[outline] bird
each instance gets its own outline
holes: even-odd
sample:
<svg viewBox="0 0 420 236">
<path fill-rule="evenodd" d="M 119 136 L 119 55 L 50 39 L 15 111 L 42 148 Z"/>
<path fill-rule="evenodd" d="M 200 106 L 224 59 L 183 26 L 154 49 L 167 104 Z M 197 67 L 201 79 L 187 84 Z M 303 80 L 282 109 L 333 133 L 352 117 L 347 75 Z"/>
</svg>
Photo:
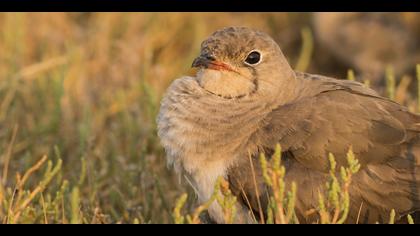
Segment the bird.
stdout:
<svg viewBox="0 0 420 236">
<path fill-rule="evenodd" d="M 420 115 L 411 112 L 405 107 L 381 95 L 357 81 L 343 80 L 296 71 L 292 69 L 277 43 L 266 33 L 247 27 L 233 26 L 217 30 L 202 42 L 200 53 L 191 66 L 198 69 L 195 76 L 184 76 L 174 80 L 167 89 L 161 101 L 157 120 L 157 133 L 165 150 L 167 163 L 178 173 L 188 179 L 196 193 L 199 204 L 210 200 L 216 182 L 220 177 L 226 180 L 232 193 L 238 199 L 235 223 L 256 223 L 253 215 L 265 217 L 269 191 L 264 181 L 258 155 L 270 156 L 278 143 L 282 149 L 282 162 L 286 169 L 284 180 L 289 187 L 292 182 L 297 184 L 296 215 L 301 223 L 310 223 L 313 219 L 306 213 L 308 209 L 318 209 L 318 193 L 324 186 L 329 177 L 329 153 L 334 154 L 338 167 L 347 165 L 346 154 L 351 147 L 360 164 L 360 169 L 353 177 L 349 192 L 351 199 L 347 223 L 364 223 L 387 222 L 391 211 L 395 210 L 397 220 L 420 209 L 420 170 Z M 221 206 L 214 201 L 208 209 L 208 214 L 213 223 L 225 223 Z"/>
<path fill-rule="evenodd" d="M 385 67 L 392 67 L 394 72 L 398 78 L 403 75 L 414 67 L 415 63 L 419 58 L 417 38 L 414 31 L 404 19 L 403 14 L 393 13 L 385 13 L 377 12 L 373 13 L 353 12 L 342 13 L 332 12 L 318 12 L 313 14 L 313 24 L 316 37 L 320 45 L 328 50 L 339 60 L 350 66 L 360 73 L 362 78 L 366 80 L 370 80 L 374 86 L 378 86 L 383 85 L 385 72 Z"/>
</svg>

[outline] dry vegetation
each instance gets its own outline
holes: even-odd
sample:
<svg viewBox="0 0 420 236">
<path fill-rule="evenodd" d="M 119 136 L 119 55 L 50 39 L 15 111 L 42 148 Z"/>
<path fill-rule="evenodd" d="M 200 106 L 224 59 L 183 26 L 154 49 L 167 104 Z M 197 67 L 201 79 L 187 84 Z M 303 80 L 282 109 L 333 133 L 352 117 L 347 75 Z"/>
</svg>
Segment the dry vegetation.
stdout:
<svg viewBox="0 0 420 236">
<path fill-rule="evenodd" d="M 267 31 L 279 42 L 293 66 L 307 71 L 345 77 L 348 68 L 334 65 L 323 67 L 325 59 L 312 52 L 319 50 L 313 40 L 309 14 L 262 13 L 60 13 L 1 13 L 0 18 L 0 217 L 1 223 L 172 223 L 187 220 L 172 216 L 178 197 L 187 191 L 193 196 L 187 184 L 179 182 L 173 171 L 167 168 L 163 152 L 156 135 L 155 119 L 161 95 L 172 80 L 188 72 L 192 59 L 197 55 L 201 41 L 214 30 L 227 25 L 245 25 Z M 407 90 L 417 91 L 415 77 L 410 75 L 386 92 L 415 110 L 417 101 Z M 193 198 L 189 197 L 185 209 L 194 213 Z M 390 70 L 388 79 L 390 85 L 395 81 Z M 293 214 L 284 219 L 293 221 Z M 197 220 L 193 215 L 190 220 Z"/>
</svg>

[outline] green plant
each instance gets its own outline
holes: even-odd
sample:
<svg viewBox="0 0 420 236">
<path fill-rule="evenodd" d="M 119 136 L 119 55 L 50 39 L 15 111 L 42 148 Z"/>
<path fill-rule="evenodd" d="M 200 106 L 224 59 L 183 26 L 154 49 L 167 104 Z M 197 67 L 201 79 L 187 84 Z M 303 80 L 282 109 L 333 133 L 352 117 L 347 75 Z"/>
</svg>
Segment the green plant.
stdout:
<svg viewBox="0 0 420 236">
<path fill-rule="evenodd" d="M 394 100 L 395 98 L 395 89 L 396 85 L 395 78 L 394 70 L 392 66 L 387 66 L 385 73 L 386 77 L 386 87 L 387 95 L 390 99 Z"/>
<path fill-rule="evenodd" d="M 350 69 L 347 71 L 347 79 L 353 81 L 355 81 L 355 78 L 354 71 Z"/>
<path fill-rule="evenodd" d="M 291 190 L 286 192 L 286 184 L 284 178 L 286 171 L 285 167 L 281 165 L 281 149 L 280 145 L 277 145 L 274 153 L 269 164 L 267 161 L 264 154 L 260 154 L 260 161 L 263 173 L 264 180 L 267 185 L 271 188 L 273 193 L 271 197 L 270 196 L 269 206 L 267 210 L 269 216 L 266 222 L 273 223 L 278 223 L 282 224 L 293 223 L 297 223 L 298 221 L 294 211 L 295 200 L 297 189 L 295 182 L 291 183 Z"/>
<path fill-rule="evenodd" d="M 313 52 L 314 45 L 313 35 L 310 29 L 311 28 L 306 27 L 301 30 L 302 45 L 300 54 L 297 61 L 295 69 L 298 71 L 306 71 L 310 63 Z"/>
<path fill-rule="evenodd" d="M 354 155 L 354 154 L 351 148 L 347 154 L 348 167 L 341 166 L 339 173 L 341 178 L 337 178 L 337 174 L 336 163 L 333 154 L 329 153 L 330 169 L 330 180 L 326 184 L 326 189 L 327 193 L 324 195 L 321 193 L 318 194 L 319 202 L 319 207 L 320 223 L 325 224 L 325 223 L 334 224 L 340 224 L 344 223 L 347 218 L 350 205 L 349 187 L 351 183 L 352 177 L 360 169 L 360 165 Z"/>
<path fill-rule="evenodd" d="M 182 215 L 181 210 L 185 204 L 188 196 L 187 194 L 183 194 L 177 201 L 173 213 L 174 222 L 177 224 L 181 224 L 185 223 L 192 224 L 197 224 L 201 223 L 200 216 L 203 212 L 207 210 L 212 204 L 217 203 L 222 208 L 224 218 L 224 222 L 228 224 L 235 222 L 236 206 L 236 197 L 232 195 L 231 191 L 230 191 L 228 182 L 221 177 L 219 177 L 215 185 L 213 193 L 210 199 L 206 202 L 196 208 L 192 214 Z"/>
<path fill-rule="evenodd" d="M 360 165 L 353 153 L 352 149 L 349 149 L 347 156 L 348 167 L 341 166 L 337 171 L 337 165 L 333 155 L 329 153 L 330 169 L 328 182 L 325 183 L 325 192 L 319 192 L 318 196 L 319 204 L 318 209 L 309 209 L 307 210 L 317 212 L 319 216 L 319 223 L 324 224 L 344 224 L 347 218 L 350 206 L 350 202 L 349 187 L 352 180 L 352 176 L 358 172 Z M 286 173 L 286 169 L 281 163 L 281 145 L 276 145 L 274 153 L 268 162 L 264 154 L 260 154 L 260 163 L 264 180 L 271 193 L 267 211 L 267 220 L 260 223 L 291 224 L 299 223 L 295 210 L 296 197 L 298 193 L 298 187 L 295 182 L 291 182 L 289 187 L 284 180 Z M 175 223 L 200 223 L 199 216 L 205 210 L 216 200 L 223 209 L 225 217 L 225 222 L 229 223 L 234 222 L 235 207 L 236 199 L 230 191 L 227 182 L 220 178 L 215 187 L 213 195 L 209 201 L 196 208 L 193 214 L 182 215 L 181 210 L 185 203 L 187 198 L 187 194 L 182 195 L 178 200 L 173 214 Z"/>
</svg>

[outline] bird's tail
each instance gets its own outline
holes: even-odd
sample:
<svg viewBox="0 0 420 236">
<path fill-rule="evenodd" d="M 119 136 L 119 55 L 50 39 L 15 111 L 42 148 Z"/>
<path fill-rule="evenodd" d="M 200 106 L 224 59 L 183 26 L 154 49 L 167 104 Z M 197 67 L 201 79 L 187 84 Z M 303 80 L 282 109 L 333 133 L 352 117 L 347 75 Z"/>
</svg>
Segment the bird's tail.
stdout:
<svg viewBox="0 0 420 236">
<path fill-rule="evenodd" d="M 351 212 L 358 213 L 348 216 L 359 223 L 376 221 L 385 223 L 389 221 L 391 211 L 394 210 L 396 214 L 396 219 L 401 219 L 405 216 L 420 211 L 420 132 L 404 146 L 400 156 L 395 158 L 384 164 L 367 166 L 356 176 L 352 186 L 353 190 L 353 197 L 351 195 L 352 207 L 360 208 Z"/>
</svg>

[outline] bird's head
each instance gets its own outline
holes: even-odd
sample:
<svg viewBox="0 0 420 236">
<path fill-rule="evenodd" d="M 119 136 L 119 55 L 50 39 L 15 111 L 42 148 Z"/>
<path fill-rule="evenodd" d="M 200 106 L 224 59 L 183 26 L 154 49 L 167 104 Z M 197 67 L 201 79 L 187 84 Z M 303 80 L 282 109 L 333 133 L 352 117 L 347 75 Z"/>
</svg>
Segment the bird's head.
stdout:
<svg viewBox="0 0 420 236">
<path fill-rule="evenodd" d="M 244 27 L 228 27 L 215 32 L 207 39 L 202 43 L 200 55 L 193 61 L 192 66 L 199 68 L 197 78 L 200 86 L 209 92 L 225 98 L 237 98 L 247 96 L 256 93 L 274 93 L 285 80 L 294 78 L 294 74 L 276 42 L 269 36 L 265 33 Z"/>
</svg>

